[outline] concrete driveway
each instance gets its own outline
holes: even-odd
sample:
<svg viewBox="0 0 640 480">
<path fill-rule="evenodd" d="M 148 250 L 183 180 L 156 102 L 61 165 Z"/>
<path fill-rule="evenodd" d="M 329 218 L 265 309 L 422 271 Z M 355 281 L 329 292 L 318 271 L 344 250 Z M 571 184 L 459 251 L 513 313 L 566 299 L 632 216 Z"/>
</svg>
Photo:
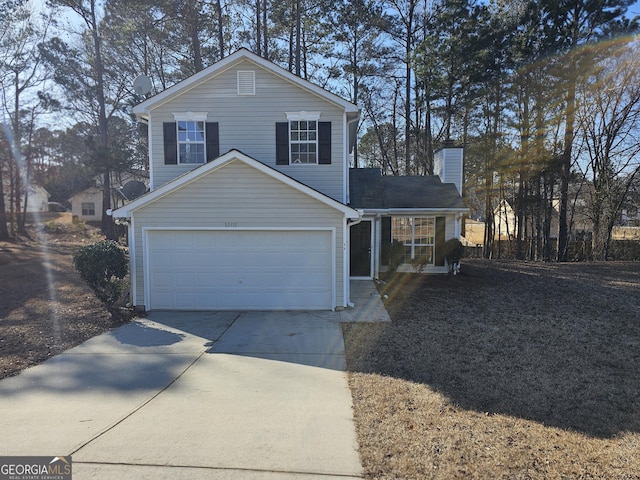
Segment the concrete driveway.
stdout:
<svg viewBox="0 0 640 480">
<path fill-rule="evenodd" d="M 0 381 L 0 430 L 3 434 L 0 455 L 73 455 L 73 479 L 158 479 L 248 479 L 357 478 L 362 474 L 352 414 L 351 396 L 346 379 L 344 349 L 339 312 L 242 312 L 194 313 L 158 312 L 90 340 L 14 377 Z"/>
</svg>

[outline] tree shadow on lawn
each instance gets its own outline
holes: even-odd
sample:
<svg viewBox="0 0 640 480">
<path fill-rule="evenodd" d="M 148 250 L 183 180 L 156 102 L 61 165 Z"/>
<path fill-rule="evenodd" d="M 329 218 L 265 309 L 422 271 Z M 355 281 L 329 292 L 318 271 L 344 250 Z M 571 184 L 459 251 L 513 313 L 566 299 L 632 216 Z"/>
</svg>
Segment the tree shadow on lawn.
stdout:
<svg viewBox="0 0 640 480">
<path fill-rule="evenodd" d="M 465 262 L 463 276 L 441 276 L 397 275 L 384 287 L 384 293 L 390 297 L 386 304 L 394 324 L 345 324 L 344 329 L 348 370 L 387 375 L 429 385 L 463 408 L 483 412 L 504 414 L 532 420 L 548 425 L 604 438 L 623 432 L 640 432 L 640 278 L 637 263 L 599 264 L 540 264 L 470 260 Z"/>
</svg>

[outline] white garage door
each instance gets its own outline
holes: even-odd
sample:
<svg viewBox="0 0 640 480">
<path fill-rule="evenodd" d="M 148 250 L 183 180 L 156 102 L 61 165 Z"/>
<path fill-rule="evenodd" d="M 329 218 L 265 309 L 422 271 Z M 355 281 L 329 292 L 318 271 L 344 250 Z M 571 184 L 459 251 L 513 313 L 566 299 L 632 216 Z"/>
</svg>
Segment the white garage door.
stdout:
<svg viewBox="0 0 640 480">
<path fill-rule="evenodd" d="M 220 310 L 332 309 L 333 288 L 332 231 L 227 231 L 195 230 L 191 231 L 147 231 L 147 254 L 148 309 L 201 310 Z"/>
</svg>

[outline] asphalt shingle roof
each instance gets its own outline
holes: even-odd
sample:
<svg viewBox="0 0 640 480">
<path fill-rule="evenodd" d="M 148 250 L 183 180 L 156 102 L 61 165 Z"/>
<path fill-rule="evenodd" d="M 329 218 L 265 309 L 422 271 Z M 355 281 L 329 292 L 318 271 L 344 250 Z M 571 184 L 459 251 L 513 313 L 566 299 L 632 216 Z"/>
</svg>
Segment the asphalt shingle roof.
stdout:
<svg viewBox="0 0 640 480">
<path fill-rule="evenodd" d="M 353 168 L 349 170 L 350 192 L 350 207 L 360 209 L 394 209 L 398 208 L 451 209 L 459 209 L 466 208 L 454 184 L 450 183 L 443 183 L 438 176 L 383 176 L 378 168 Z"/>
</svg>

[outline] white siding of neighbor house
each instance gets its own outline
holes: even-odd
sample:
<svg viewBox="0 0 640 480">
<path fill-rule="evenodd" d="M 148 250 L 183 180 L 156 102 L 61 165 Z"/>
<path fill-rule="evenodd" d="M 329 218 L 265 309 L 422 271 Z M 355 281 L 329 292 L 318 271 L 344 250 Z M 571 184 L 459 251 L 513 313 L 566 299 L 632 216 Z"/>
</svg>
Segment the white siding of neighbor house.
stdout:
<svg viewBox="0 0 640 480">
<path fill-rule="evenodd" d="M 102 190 L 94 187 L 92 187 L 74 195 L 71 200 L 72 215 L 82 221 L 87 221 L 92 222 L 101 221 L 102 217 L 103 201 L 103 195 Z M 95 215 L 82 215 L 82 203 L 93 203 L 95 208 Z"/>
<path fill-rule="evenodd" d="M 135 290 L 134 304 L 139 307 L 144 305 L 143 228 L 266 228 L 318 228 L 335 229 L 336 273 L 336 305 L 344 307 L 344 261 L 343 214 L 311 197 L 239 161 L 232 161 L 218 169 L 214 170 L 177 190 L 135 211 L 133 215 L 133 238 L 129 240 L 135 242 Z"/>
<path fill-rule="evenodd" d="M 219 122 L 220 155 L 234 148 L 268 165 L 340 202 L 345 202 L 344 173 L 344 112 L 342 108 L 304 89 L 249 61 L 244 60 L 203 83 L 151 110 L 149 125 L 152 171 L 152 190 L 194 168 L 194 165 L 164 165 L 163 136 L 163 122 L 174 122 L 173 113 L 207 112 L 207 122 Z M 276 147 L 275 140 L 275 122 L 287 122 L 286 112 L 301 112 L 321 112 L 320 121 L 330 121 L 332 125 L 332 165 L 290 165 L 280 166 L 275 164 Z M 237 73 L 239 71 L 255 70 L 255 95 L 237 95 Z"/>
</svg>

